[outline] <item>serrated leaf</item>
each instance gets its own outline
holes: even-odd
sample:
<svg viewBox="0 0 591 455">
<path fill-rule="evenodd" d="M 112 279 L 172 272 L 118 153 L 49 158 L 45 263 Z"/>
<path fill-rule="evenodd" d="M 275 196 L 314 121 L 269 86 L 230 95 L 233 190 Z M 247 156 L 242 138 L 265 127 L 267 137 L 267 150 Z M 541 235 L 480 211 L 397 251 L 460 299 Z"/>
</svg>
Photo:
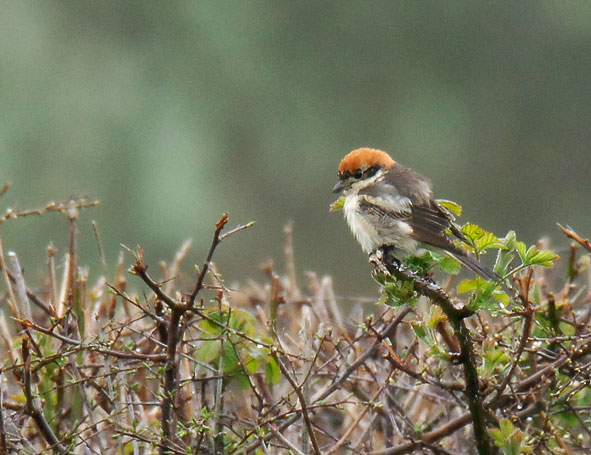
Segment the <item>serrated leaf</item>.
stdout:
<svg viewBox="0 0 591 455">
<path fill-rule="evenodd" d="M 511 421 L 507 419 L 501 419 L 499 422 L 499 428 L 491 429 L 491 433 L 496 441 L 501 443 L 505 441 L 506 439 L 510 438 L 514 431 L 514 427 Z"/>
<path fill-rule="evenodd" d="M 538 251 L 530 257 L 528 259 L 530 265 L 538 265 L 550 268 L 554 267 L 553 266 L 553 261 L 560 259 L 558 255 L 552 251 L 548 250 L 541 250 L 543 251 Z"/>
<path fill-rule="evenodd" d="M 493 233 L 486 231 L 477 225 L 470 223 L 466 223 L 461 229 L 462 233 L 465 235 L 469 242 L 475 249 L 479 253 L 490 248 L 503 248 L 505 247 L 504 243 L 500 240 Z"/>
<path fill-rule="evenodd" d="M 501 349 L 491 349 L 486 351 L 484 354 L 484 358 L 493 365 L 500 363 L 507 363 L 510 359 L 509 355 Z"/>
<path fill-rule="evenodd" d="M 330 204 L 329 209 L 332 212 L 341 210 L 344 208 L 345 200 L 345 196 L 341 197 L 337 200 Z"/>
<path fill-rule="evenodd" d="M 462 207 L 461 205 L 449 200 L 441 199 L 437 199 L 436 202 L 452 213 L 457 216 L 461 216 L 462 212 Z"/>
<path fill-rule="evenodd" d="M 503 244 L 499 240 L 495 235 L 490 232 L 484 232 L 484 235 L 477 240 L 476 245 L 479 252 L 481 252 L 487 249 L 494 248 L 504 248 Z"/>
<path fill-rule="evenodd" d="M 479 226 L 475 224 L 471 223 L 467 223 L 461 227 L 461 230 L 463 234 L 467 237 L 471 239 L 477 239 L 483 236 L 484 234 L 484 230 Z"/>
<path fill-rule="evenodd" d="M 208 337 L 213 337 L 211 338 L 217 337 L 221 333 L 222 327 L 214 322 L 204 319 L 199 323 L 199 327 L 203 332 L 203 336 Z"/>
<path fill-rule="evenodd" d="M 417 301 L 417 295 L 414 289 L 414 284 L 411 282 L 392 282 L 388 281 L 382 290 L 383 294 L 387 299 L 385 303 L 390 306 L 399 306 L 404 304 L 415 305 Z"/>
<path fill-rule="evenodd" d="M 250 333 L 256 325 L 256 320 L 254 316 L 248 311 L 236 308 L 233 308 L 230 320 L 229 326 L 235 330 Z"/>
</svg>

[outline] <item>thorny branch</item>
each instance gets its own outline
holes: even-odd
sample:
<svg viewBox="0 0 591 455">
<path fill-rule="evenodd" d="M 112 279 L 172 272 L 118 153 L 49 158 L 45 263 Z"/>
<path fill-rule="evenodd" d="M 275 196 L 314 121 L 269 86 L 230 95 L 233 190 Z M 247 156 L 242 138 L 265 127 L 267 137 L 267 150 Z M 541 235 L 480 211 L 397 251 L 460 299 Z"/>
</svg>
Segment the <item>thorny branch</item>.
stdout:
<svg viewBox="0 0 591 455">
<path fill-rule="evenodd" d="M 163 455 L 170 452 L 171 445 L 176 439 L 172 433 L 175 426 L 175 419 L 172 411 L 178 391 L 178 368 L 176 364 L 178 345 L 182 337 L 182 322 L 187 311 L 192 310 L 198 293 L 202 290 L 205 277 L 209 269 L 213 255 L 218 245 L 226 238 L 253 225 L 252 223 L 238 227 L 222 236 L 221 232 L 229 220 L 228 214 L 223 214 L 217 223 L 213 238 L 207 255 L 192 292 L 187 302 L 180 302 L 167 295 L 158 284 L 151 279 L 147 272 L 147 267 L 143 261 L 143 252 L 141 248 L 136 255 L 136 262 L 130 271 L 142 279 L 154 293 L 160 301 L 164 302 L 170 309 L 170 319 L 166 327 L 167 338 L 166 343 L 167 358 L 165 366 L 164 391 L 161 405 L 163 441 L 160 452 Z"/>
<path fill-rule="evenodd" d="M 475 358 L 470 334 L 465 324 L 464 320 L 468 313 L 455 307 L 450 299 L 438 285 L 428 279 L 418 276 L 395 260 L 390 260 L 387 250 L 380 249 L 370 256 L 370 260 L 376 268 L 377 272 L 383 275 L 390 275 L 402 280 L 412 282 L 419 293 L 429 298 L 441 307 L 452 327 L 460 347 L 460 353 L 457 360 L 462 364 L 464 370 L 465 386 L 465 391 L 473 423 L 475 438 L 479 455 L 487 455 L 491 453 L 489 435 L 486 427 L 485 412 L 481 395 Z"/>
<path fill-rule="evenodd" d="M 423 298 L 413 309 L 406 305 L 363 320 L 361 310 L 371 310 L 371 298 L 354 302 L 351 316 L 338 304 L 346 298 L 335 297 L 330 280 L 311 277 L 307 288 L 298 288 L 292 243 L 286 249 L 286 275 L 266 267 L 268 282 L 226 287 L 211 262 L 219 242 L 250 225 L 240 226 L 224 234 L 222 216 L 191 292 L 183 293 L 175 279 L 189 246 L 185 244 L 171 265 L 149 272 L 139 248 L 132 270 L 150 290 L 148 297 L 127 288 L 119 270 L 110 288 L 103 278 L 91 287 L 72 238 L 77 224 L 70 222 L 69 254 L 61 285 L 50 263 L 47 286 L 24 286 L 24 276 L 9 276 L 4 266 L 4 301 L 17 306 L 7 312 L 22 316 L 8 319 L 0 310 L 0 345 L 6 361 L 0 372 L 0 421 L 6 432 L 0 440 L 0 453 L 65 453 L 96 448 L 97 452 L 213 453 L 244 454 L 260 451 L 267 454 L 340 453 L 354 455 L 380 455 L 410 453 L 469 454 L 475 413 L 470 396 L 486 406 L 489 429 L 499 426 L 496 418 L 506 418 L 535 445 L 535 453 L 546 455 L 553 444 L 573 453 L 584 453 L 591 444 L 590 408 L 576 397 L 586 395 L 591 385 L 591 330 L 580 309 L 587 311 L 588 296 L 577 280 L 587 279 L 584 261 L 572 265 L 577 270 L 555 294 L 547 273 L 531 275 L 526 268 L 516 278 L 521 291 L 515 302 L 519 308 L 497 317 L 478 312 L 478 323 L 467 319 L 473 314 L 431 281 L 418 277 L 400 266 L 391 272 L 376 258 L 376 270 L 413 282 L 416 290 L 444 309 L 454 333 L 447 338 L 448 327 L 433 327 L 439 356 L 413 331 L 427 315 Z M 484 356 L 489 348 L 511 357 L 491 368 Z M 40 350 L 36 355 L 23 327 L 33 333 Z M 28 299 L 37 304 L 29 316 L 20 306 Z M 572 427 L 565 427 L 558 416 L 569 415 Z M 53 314 L 58 302 L 65 302 L 62 315 Z M 579 245 L 586 248 L 585 239 L 569 236 Z M 215 288 L 205 283 L 213 270 Z M 472 368 L 472 378 L 467 364 L 479 365 L 478 375 Z M 276 336 L 269 336 L 271 319 Z M 75 212 L 64 210 L 70 220 Z M 302 328 L 308 317 L 311 327 Z M 550 326 L 542 317 L 552 318 Z M 13 348 L 22 341 L 23 349 Z"/>
</svg>

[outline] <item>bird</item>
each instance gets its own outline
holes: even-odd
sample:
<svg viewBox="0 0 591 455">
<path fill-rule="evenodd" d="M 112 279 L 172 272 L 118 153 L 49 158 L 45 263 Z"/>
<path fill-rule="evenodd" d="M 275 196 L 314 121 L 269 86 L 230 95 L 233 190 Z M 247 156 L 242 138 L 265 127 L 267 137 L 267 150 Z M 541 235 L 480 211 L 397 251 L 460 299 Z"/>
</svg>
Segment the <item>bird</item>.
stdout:
<svg viewBox="0 0 591 455">
<path fill-rule="evenodd" d="M 444 253 L 456 259 L 464 266 L 487 280 L 500 281 L 500 276 L 482 264 L 453 242 L 454 237 L 467 244 L 468 240 L 454 222 L 454 216 L 434 199 L 430 181 L 425 177 L 394 161 L 388 153 L 373 148 L 363 147 L 350 152 L 341 161 L 338 167 L 338 180 L 332 192 L 342 195 L 344 199 L 343 209 L 345 218 L 354 236 L 365 253 L 370 254 L 381 248 L 387 251 L 398 261 L 411 257 L 421 255 L 425 249 Z"/>
</svg>

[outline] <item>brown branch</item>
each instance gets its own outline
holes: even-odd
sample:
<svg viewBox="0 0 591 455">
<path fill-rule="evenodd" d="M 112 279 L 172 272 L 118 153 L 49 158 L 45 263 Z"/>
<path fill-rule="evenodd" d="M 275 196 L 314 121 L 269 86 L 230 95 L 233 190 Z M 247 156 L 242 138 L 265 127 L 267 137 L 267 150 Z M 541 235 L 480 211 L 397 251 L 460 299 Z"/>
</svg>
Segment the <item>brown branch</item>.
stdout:
<svg viewBox="0 0 591 455">
<path fill-rule="evenodd" d="M 4 419 L 4 405 L 3 401 L 4 387 L 3 388 L 4 380 L 4 376 L 0 372 L 0 455 L 8 455 L 8 448 L 6 434 Z"/>
<path fill-rule="evenodd" d="M 399 310 L 397 314 L 379 334 L 371 346 L 340 374 L 335 378 L 331 384 L 313 399 L 313 403 L 317 403 L 324 400 L 337 390 L 340 384 L 344 381 L 355 371 L 370 358 L 374 355 L 381 345 L 383 340 L 387 338 L 394 331 L 411 309 L 409 305 L 403 305 Z M 245 453 L 250 453 L 259 447 L 262 441 L 267 441 L 273 437 L 273 434 L 269 433 L 248 445 L 245 449 Z M 300 412 L 285 420 L 278 428 L 278 431 L 283 431 L 298 420 L 300 417 Z M 241 442 L 234 451 L 230 452 L 231 454 L 237 451 L 241 444 Z M 246 440 L 249 434 L 242 438 Z"/>
<path fill-rule="evenodd" d="M 7 209 L 4 215 L 0 217 L 0 224 L 11 219 L 15 219 L 34 215 L 36 216 L 40 216 L 47 212 L 59 212 L 63 214 L 68 214 L 69 211 L 73 209 L 78 210 L 92 207 L 96 207 L 100 204 L 99 201 L 91 201 L 89 202 L 83 199 L 71 200 L 57 203 L 53 202 L 48 203 L 45 207 L 38 209 L 27 210 L 20 212 L 18 212 L 11 208 Z"/>
<path fill-rule="evenodd" d="M 162 444 L 159 452 L 163 455 L 169 452 L 174 441 L 173 431 L 174 427 L 172 410 L 177 393 L 178 369 L 176 362 L 177 347 L 182 337 L 182 332 L 181 322 L 186 312 L 193 309 L 195 300 L 199 292 L 203 287 L 203 283 L 210 266 L 213 255 L 220 242 L 231 235 L 253 226 L 253 222 L 240 226 L 221 236 L 222 230 L 229 220 L 228 216 L 225 212 L 217 223 L 212 242 L 194 288 L 186 303 L 177 301 L 164 292 L 161 288 L 161 284 L 156 283 L 147 273 L 147 267 L 143 262 L 143 249 L 135 253 L 136 261 L 130 271 L 141 278 L 150 288 L 161 302 L 165 303 L 171 309 L 171 316 L 166 329 L 162 328 L 160 331 L 161 335 L 166 335 L 167 357 L 165 368 L 164 391 L 161 403 Z"/>
<path fill-rule="evenodd" d="M 25 411 L 36 423 L 41 433 L 48 443 L 52 446 L 55 451 L 61 455 L 66 455 L 68 452 L 58 439 L 46 419 L 42 411 L 36 406 L 33 394 L 32 387 L 30 360 L 30 354 L 28 346 L 28 339 L 24 339 L 22 345 L 22 352 L 24 364 L 23 379 L 23 389 L 26 401 Z"/>
<path fill-rule="evenodd" d="M 534 310 L 529 299 L 529 293 L 531 281 L 534 269 L 530 268 L 529 273 L 524 277 L 520 277 L 518 280 L 521 288 L 520 297 L 525 307 L 522 333 L 518 347 L 513 357 L 512 363 L 503 381 L 499 387 L 496 396 L 500 396 L 510 381 L 514 371 L 527 345 L 533 325 L 534 315 Z"/>
<path fill-rule="evenodd" d="M 188 307 L 192 309 L 197 295 L 202 288 L 204 279 L 209 268 L 211 260 L 217 246 L 221 241 L 220 233 L 229 220 L 228 214 L 224 213 L 220 219 L 216 224 L 216 227 L 210 248 L 198 277 L 196 284 L 189 298 Z"/>
<path fill-rule="evenodd" d="M 486 425 L 484 408 L 480 391 L 479 382 L 470 334 L 464 322 L 465 317 L 471 314 L 464 308 L 456 308 L 447 295 L 437 284 L 427 278 L 417 275 L 388 254 L 388 248 L 378 250 L 370 255 L 370 260 L 374 265 L 377 273 L 386 276 L 390 276 L 406 282 L 411 282 L 417 292 L 429 298 L 441 308 L 447 317 L 458 341 L 460 349 L 460 353 L 457 359 L 463 366 L 465 382 L 465 394 L 468 401 L 468 406 L 472 416 L 474 433 L 479 455 L 487 455 L 491 453 L 489 437 Z"/>
<path fill-rule="evenodd" d="M 89 344 L 85 344 L 77 340 L 70 338 L 38 325 L 30 321 L 15 319 L 15 321 L 20 323 L 27 327 L 50 336 L 65 343 L 75 346 L 84 351 L 96 352 L 118 358 L 142 361 L 146 361 L 146 360 L 158 362 L 166 359 L 166 354 L 145 354 L 137 352 L 128 352 L 105 348 L 97 345 Z"/>
<path fill-rule="evenodd" d="M 167 360 L 165 365 L 164 394 L 161 404 L 161 412 L 162 432 L 163 436 L 160 451 L 161 455 L 170 453 L 169 449 L 174 440 L 173 434 L 172 409 L 174 398 L 178 389 L 176 384 L 178 373 L 176 363 L 176 358 L 177 346 L 179 339 L 179 325 L 182 315 L 182 311 L 177 308 L 173 308 L 168 328 L 167 353 Z"/>
<path fill-rule="evenodd" d="M 578 243 L 586 249 L 591 252 L 591 243 L 589 239 L 585 239 L 581 237 L 573 230 L 569 227 L 564 227 L 561 225 L 557 223 L 558 226 L 563 234 L 572 239 Z"/>
<path fill-rule="evenodd" d="M 166 304 L 171 309 L 179 307 L 180 303 L 163 292 L 159 284 L 152 279 L 147 272 L 147 266 L 143 262 L 143 249 L 139 248 L 139 252 L 135 253 L 136 258 L 136 262 L 130 269 L 131 273 L 140 277 L 149 288 L 153 291 L 157 298 Z"/>
<path fill-rule="evenodd" d="M 384 382 L 373 395 L 364 408 L 345 431 L 341 437 L 325 454 L 328 455 L 332 455 L 344 445 L 349 437 L 359 424 L 361 420 L 371 408 L 375 406 L 374 403 L 382 392 L 389 383 L 392 373 L 391 371 L 390 373 Z"/>
<path fill-rule="evenodd" d="M 26 296 L 49 316 L 55 316 L 55 313 L 52 308 L 39 297 L 32 291 L 28 288 L 26 288 Z M 6 268 L 5 272 L 9 279 L 12 283 L 16 284 L 16 277 Z M 0 266 L 1 268 L 1 263 Z"/>
<path fill-rule="evenodd" d="M 301 387 L 291 376 L 291 375 L 275 351 L 273 351 L 273 355 L 280 369 L 292 387 L 298 397 L 304 421 L 315 455 L 322 455 L 312 425 L 309 414 L 305 397 Z"/>
</svg>

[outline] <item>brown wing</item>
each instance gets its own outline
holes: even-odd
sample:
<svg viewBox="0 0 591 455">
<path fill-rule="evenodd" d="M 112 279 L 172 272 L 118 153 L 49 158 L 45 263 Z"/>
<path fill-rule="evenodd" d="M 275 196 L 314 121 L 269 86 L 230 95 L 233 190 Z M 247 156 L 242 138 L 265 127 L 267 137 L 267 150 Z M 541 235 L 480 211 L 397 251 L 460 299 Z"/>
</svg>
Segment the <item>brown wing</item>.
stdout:
<svg viewBox="0 0 591 455">
<path fill-rule="evenodd" d="M 413 230 L 413 237 L 418 241 L 454 252 L 460 251 L 448 237 L 446 230 L 450 229 L 453 234 L 463 241 L 467 240 L 453 222 L 453 216 L 433 200 L 430 183 L 425 177 L 397 164 L 372 185 L 360 191 L 360 194 L 372 198 L 392 201 L 392 205 L 405 205 L 405 210 L 385 210 L 382 203 L 369 209 L 383 220 L 391 219 L 396 220 L 403 220 L 409 223 Z M 407 201 L 406 206 L 402 201 Z"/>
<path fill-rule="evenodd" d="M 407 221 L 413 230 L 412 236 L 417 240 L 424 243 L 445 249 L 451 252 L 456 252 L 460 251 L 453 243 L 445 230 L 450 229 L 455 235 L 464 240 L 463 236 L 454 224 L 450 214 L 443 209 L 434 201 L 430 201 L 429 205 L 411 206 L 411 214 Z"/>
</svg>

